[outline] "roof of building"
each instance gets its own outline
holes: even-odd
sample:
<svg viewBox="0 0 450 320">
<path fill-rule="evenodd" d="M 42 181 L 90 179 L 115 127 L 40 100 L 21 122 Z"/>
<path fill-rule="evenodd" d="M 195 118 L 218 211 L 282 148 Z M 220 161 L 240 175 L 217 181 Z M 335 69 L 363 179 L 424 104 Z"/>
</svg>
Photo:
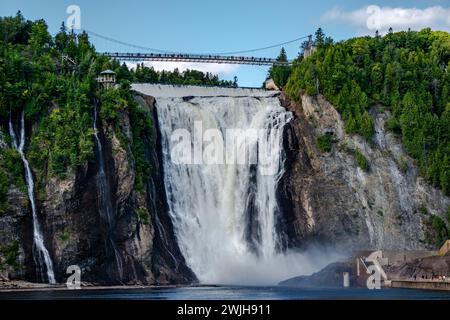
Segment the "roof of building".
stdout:
<svg viewBox="0 0 450 320">
<path fill-rule="evenodd" d="M 115 72 L 109 69 L 107 70 L 105 70 L 100 73 L 101 75 L 106 74 L 115 74 Z"/>
</svg>

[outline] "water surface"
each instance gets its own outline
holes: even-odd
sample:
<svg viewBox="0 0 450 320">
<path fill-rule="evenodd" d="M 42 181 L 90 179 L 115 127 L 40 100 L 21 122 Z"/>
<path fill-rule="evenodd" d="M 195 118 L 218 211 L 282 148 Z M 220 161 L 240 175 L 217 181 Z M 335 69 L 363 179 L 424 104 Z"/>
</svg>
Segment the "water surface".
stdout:
<svg viewBox="0 0 450 320">
<path fill-rule="evenodd" d="M 83 290 L 10 292 L 0 292 L 0 300 L 10 299 L 19 300 L 63 300 L 67 299 L 94 300 L 197 300 L 312 300 L 337 300 L 341 299 L 364 300 L 450 300 L 450 292 L 442 291 L 429 291 L 410 289 L 392 289 L 370 290 L 363 288 L 300 288 L 269 286 L 264 287 L 224 286 L 205 286 L 201 287 L 150 288 L 136 289 L 105 289 L 99 290 L 95 289 Z"/>
</svg>

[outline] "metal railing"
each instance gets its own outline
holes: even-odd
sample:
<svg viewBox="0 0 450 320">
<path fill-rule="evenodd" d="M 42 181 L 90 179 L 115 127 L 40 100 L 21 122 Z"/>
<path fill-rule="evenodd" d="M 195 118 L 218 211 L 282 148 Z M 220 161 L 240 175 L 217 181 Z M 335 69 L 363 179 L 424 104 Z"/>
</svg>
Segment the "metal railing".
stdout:
<svg viewBox="0 0 450 320">
<path fill-rule="evenodd" d="M 169 61 L 176 62 L 180 61 L 187 62 L 212 63 L 240 64 L 247 65 L 269 65 L 288 66 L 292 64 L 292 61 L 283 62 L 270 58 L 235 56 L 206 55 L 186 54 L 174 54 L 152 53 L 121 53 L 117 52 L 113 53 L 109 52 L 104 52 L 103 55 L 113 59 L 129 61 Z"/>
</svg>

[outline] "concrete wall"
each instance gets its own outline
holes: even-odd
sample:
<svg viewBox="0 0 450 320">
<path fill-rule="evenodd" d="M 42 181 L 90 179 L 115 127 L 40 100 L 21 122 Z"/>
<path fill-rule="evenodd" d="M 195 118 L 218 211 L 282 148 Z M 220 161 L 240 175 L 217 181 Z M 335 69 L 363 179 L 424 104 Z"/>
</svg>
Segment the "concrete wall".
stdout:
<svg viewBox="0 0 450 320">
<path fill-rule="evenodd" d="M 449 281 L 443 282 L 445 281 L 418 281 L 398 280 L 392 280 L 391 283 L 391 287 L 394 288 L 403 288 L 416 289 L 435 290 L 439 290 L 450 291 L 450 283 Z"/>
<path fill-rule="evenodd" d="M 437 251 L 420 250 L 412 251 L 407 251 L 387 250 L 382 251 L 383 258 L 388 258 L 388 266 L 398 266 L 404 263 L 413 261 L 417 259 L 438 255 Z"/>
<path fill-rule="evenodd" d="M 447 254 L 450 250 L 450 240 L 447 240 L 444 244 L 440 249 L 439 251 L 439 255 L 443 256 Z"/>
</svg>

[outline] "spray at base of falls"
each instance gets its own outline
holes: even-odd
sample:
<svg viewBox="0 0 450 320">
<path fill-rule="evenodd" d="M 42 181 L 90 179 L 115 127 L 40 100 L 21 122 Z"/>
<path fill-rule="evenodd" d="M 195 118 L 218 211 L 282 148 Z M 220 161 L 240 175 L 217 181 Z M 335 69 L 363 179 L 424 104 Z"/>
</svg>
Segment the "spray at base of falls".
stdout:
<svg viewBox="0 0 450 320">
<path fill-rule="evenodd" d="M 309 256 L 283 250 L 280 222 L 280 215 L 276 194 L 277 185 L 284 171 L 284 153 L 282 149 L 282 139 L 284 126 L 292 119 L 292 115 L 281 106 L 278 98 L 261 90 L 252 92 L 237 88 L 231 96 L 223 96 L 223 90 L 215 96 L 214 92 L 215 88 L 201 88 L 198 97 L 183 98 L 177 95 L 177 88 L 168 86 L 167 93 L 162 86 L 153 86 L 147 94 L 152 95 L 152 89 L 156 94 L 156 106 L 161 134 L 165 185 L 171 219 L 173 223 L 178 244 L 188 264 L 202 283 L 219 284 L 272 284 L 289 277 L 314 271 L 317 265 Z M 172 150 L 177 147 L 172 135 L 177 130 L 187 130 L 195 135 L 195 124 L 200 120 L 204 130 L 214 129 L 223 133 L 229 129 L 251 129 L 262 130 L 266 133 L 249 145 L 235 145 L 238 154 L 246 151 L 250 156 L 264 152 L 260 146 L 266 142 L 269 146 L 269 158 L 277 166 L 272 175 L 262 175 L 259 164 L 183 164 L 174 162 Z"/>
<path fill-rule="evenodd" d="M 25 135 L 24 113 L 22 110 L 20 125 L 21 123 L 20 132 L 20 141 L 18 141 L 12 123 L 11 116 L 9 120 L 9 131 L 12 141 L 12 145 L 17 151 L 19 153 L 23 163 L 25 171 L 25 176 L 27 187 L 28 196 L 31 204 L 33 229 L 33 256 L 36 266 L 38 267 L 41 278 L 45 279 L 43 272 L 45 268 L 48 282 L 52 284 L 56 283 L 55 277 L 53 269 L 53 264 L 48 251 L 45 246 L 40 224 L 38 220 L 37 211 L 34 194 L 34 183 L 31 169 L 24 153 Z"/>
<path fill-rule="evenodd" d="M 122 258 L 116 245 L 113 233 L 116 224 L 115 213 L 112 202 L 110 186 L 105 171 L 105 161 L 104 161 L 102 144 L 98 135 L 97 124 L 97 117 L 98 115 L 97 104 L 95 104 L 93 125 L 95 142 L 98 164 L 98 170 L 96 178 L 98 193 L 98 206 L 100 215 L 106 224 L 108 235 L 106 240 L 105 238 L 105 246 L 108 252 L 112 252 L 114 256 L 116 266 L 119 277 L 119 279 L 123 279 L 123 271 Z"/>
</svg>

